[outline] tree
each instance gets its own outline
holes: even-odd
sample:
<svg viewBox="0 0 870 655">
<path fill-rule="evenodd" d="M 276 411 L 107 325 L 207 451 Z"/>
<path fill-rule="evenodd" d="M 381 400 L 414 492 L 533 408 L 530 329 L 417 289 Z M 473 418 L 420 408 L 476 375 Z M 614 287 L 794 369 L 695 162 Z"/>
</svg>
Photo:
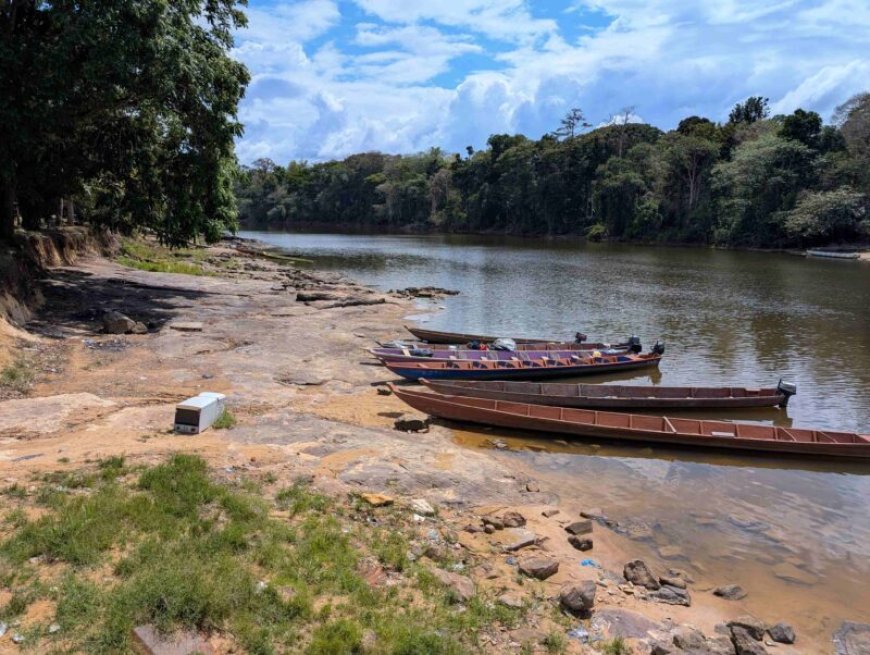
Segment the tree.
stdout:
<svg viewBox="0 0 870 655">
<path fill-rule="evenodd" d="M 729 123 L 752 123 L 765 118 L 769 115 L 769 99 L 761 96 L 751 96 L 743 103 L 737 103 L 731 111 L 729 115 Z"/>
<path fill-rule="evenodd" d="M 636 108 L 635 106 L 626 106 L 616 113 L 612 115 L 609 122 L 617 128 L 618 140 L 617 156 L 622 158 L 625 148 L 625 142 L 627 130 L 627 126 L 630 124 Z"/>
<path fill-rule="evenodd" d="M 212 240 L 236 223 L 236 212 L 232 186 L 235 165 L 233 142 L 243 129 L 235 117 L 249 75 L 243 66 L 229 57 L 233 31 L 246 23 L 238 0 L 176 0 L 94 0 L 85 4 L 56 0 L 10 0 L 0 5 L 0 234 L 11 235 L 16 204 L 26 225 L 32 227 L 57 205 L 57 198 L 76 197 L 86 220 L 126 232 L 142 227 L 151 228 L 165 243 L 182 244 L 201 234 Z"/>
<path fill-rule="evenodd" d="M 792 114 L 783 119 L 782 126 L 780 130 L 780 134 L 783 138 L 797 140 L 812 148 L 819 149 L 819 139 L 822 128 L 822 119 L 818 113 L 811 111 L 808 112 L 799 108 Z"/>
<path fill-rule="evenodd" d="M 580 108 L 572 108 L 560 122 L 560 127 L 552 133 L 554 137 L 565 139 L 573 139 L 579 130 L 591 127 L 591 124 L 587 121 L 583 112 Z"/>
<path fill-rule="evenodd" d="M 805 243 L 816 244 L 839 239 L 849 239 L 868 232 L 870 225 L 867 219 L 870 214 L 870 198 L 847 187 L 842 187 L 831 191 L 813 192 L 803 195 L 794 209 L 784 215 L 784 223 L 786 228 L 791 235 L 801 238 Z"/>
</svg>

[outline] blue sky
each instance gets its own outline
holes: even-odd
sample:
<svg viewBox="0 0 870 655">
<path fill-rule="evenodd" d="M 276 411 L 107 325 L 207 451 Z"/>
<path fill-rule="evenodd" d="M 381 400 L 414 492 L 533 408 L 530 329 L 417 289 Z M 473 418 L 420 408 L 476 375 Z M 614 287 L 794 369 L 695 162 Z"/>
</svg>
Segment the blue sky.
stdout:
<svg viewBox="0 0 870 655">
<path fill-rule="evenodd" d="M 567 109 L 580 106 L 594 125 L 629 106 L 634 119 L 668 130 L 691 113 L 722 121 L 734 103 L 754 94 L 768 96 L 775 114 L 801 108 L 817 110 L 827 121 L 834 107 L 856 92 L 870 90 L 870 0 L 249 0 L 249 28 L 238 32 L 234 55 L 248 66 L 253 78 L 239 115 L 247 128 L 236 149 L 243 164 L 264 156 L 284 165 L 292 159 L 317 161 L 373 149 L 391 153 L 417 152 L 436 145 L 452 152 L 482 147 L 491 133 L 522 133 L 535 139 L 555 128 Z"/>
</svg>

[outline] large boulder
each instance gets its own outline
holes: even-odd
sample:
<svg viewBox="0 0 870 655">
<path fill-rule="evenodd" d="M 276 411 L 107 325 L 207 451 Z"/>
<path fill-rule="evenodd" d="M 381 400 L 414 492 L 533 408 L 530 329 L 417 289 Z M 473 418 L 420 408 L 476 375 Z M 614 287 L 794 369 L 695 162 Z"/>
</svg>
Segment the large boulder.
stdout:
<svg viewBox="0 0 870 655">
<path fill-rule="evenodd" d="M 450 590 L 457 599 L 462 602 L 467 602 L 475 595 L 475 586 L 472 580 L 466 576 L 436 568 L 431 570 L 435 578 Z"/>
<path fill-rule="evenodd" d="M 836 655 L 864 655 L 870 652 L 870 624 L 862 624 L 848 621 L 843 623 L 833 638 Z"/>
<path fill-rule="evenodd" d="M 102 316 L 103 332 L 110 334 L 124 334 L 133 333 L 137 326 L 137 322 L 125 315 L 115 310 L 109 310 Z"/>
<path fill-rule="evenodd" d="M 713 591 L 714 595 L 721 597 L 728 600 L 740 600 L 746 597 L 747 594 L 743 588 L 735 584 L 730 584 L 717 587 Z"/>
<path fill-rule="evenodd" d="M 765 624 L 761 621 L 751 616 L 742 616 L 727 622 L 728 628 L 740 627 L 747 631 L 754 639 L 759 641 L 763 638 L 765 630 Z"/>
<path fill-rule="evenodd" d="M 767 652 L 761 643 L 755 639 L 749 631 L 742 627 L 738 626 L 731 627 L 731 640 L 734 646 L 736 655 L 767 655 Z"/>
<path fill-rule="evenodd" d="M 675 587 L 669 585 L 665 585 L 658 589 L 648 594 L 648 598 L 657 602 L 674 605 L 686 606 L 687 607 L 691 606 L 691 597 L 686 589 Z"/>
<path fill-rule="evenodd" d="M 559 561 L 552 558 L 540 556 L 532 556 L 519 561 L 519 571 L 525 575 L 541 580 L 547 579 L 559 571 Z"/>
<path fill-rule="evenodd" d="M 780 622 L 768 627 L 767 631 L 770 637 L 774 642 L 786 644 L 793 644 L 796 639 L 795 631 L 788 623 Z"/>
<path fill-rule="evenodd" d="M 576 614 L 584 614 L 591 610 L 594 606 L 597 586 L 594 581 L 588 580 L 580 582 L 568 584 L 562 587 L 559 597 L 561 605 L 566 609 Z"/>
<path fill-rule="evenodd" d="M 660 589 L 661 585 L 644 562 L 641 560 L 633 560 L 624 565 L 624 576 L 626 580 L 637 586 L 641 586 L 651 590 L 656 590 Z"/>
<path fill-rule="evenodd" d="M 681 625 L 674 629 L 672 634 L 673 644 L 681 650 L 692 651 L 698 651 L 703 650 L 706 646 L 706 638 L 702 632 L 693 626 L 687 624 Z"/>
</svg>

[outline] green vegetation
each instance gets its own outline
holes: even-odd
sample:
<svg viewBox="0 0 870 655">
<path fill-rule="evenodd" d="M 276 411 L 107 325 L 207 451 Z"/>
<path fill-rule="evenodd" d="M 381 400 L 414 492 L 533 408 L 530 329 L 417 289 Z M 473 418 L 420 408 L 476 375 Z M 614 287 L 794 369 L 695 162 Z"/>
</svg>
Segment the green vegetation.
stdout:
<svg viewBox="0 0 870 655">
<path fill-rule="evenodd" d="M 236 224 L 236 210 L 231 186 L 235 162 L 233 141 L 243 130 L 235 115 L 249 76 L 243 65 L 230 58 L 234 30 L 245 25 L 244 0 L 210 0 L 206 2 L 167 2 L 163 0 L 96 0 L 87 3 L 13 0 L 0 5 L 0 167 L 0 238 L 12 239 L 18 214 L 27 229 L 38 229 L 49 216 L 62 214 L 127 233 L 146 227 L 167 243 L 180 246 L 202 235 L 211 241 Z"/>
<path fill-rule="evenodd" d="M 35 376 L 32 363 L 26 357 L 19 355 L 8 365 L 0 371 L 0 387 L 4 387 L 21 394 L 26 394 L 32 386 L 35 380 Z"/>
<path fill-rule="evenodd" d="M 607 655 L 631 655 L 632 649 L 627 645 L 622 637 L 617 637 L 607 641 L 600 642 L 597 646 L 601 652 Z"/>
<path fill-rule="evenodd" d="M 177 273 L 192 275 L 208 275 L 201 264 L 209 254 L 202 248 L 168 248 L 145 240 L 128 238 L 123 241 L 120 253 L 116 259 L 121 264 L 129 267 L 152 272 Z"/>
<path fill-rule="evenodd" d="M 237 421 L 231 411 L 225 408 L 215 421 L 213 425 L 214 429 L 229 429 L 235 426 Z"/>
<path fill-rule="evenodd" d="M 648 125 L 630 123 L 627 110 L 606 126 L 583 133 L 589 126 L 579 109 L 568 113 L 558 130 L 535 141 L 520 135 L 491 135 L 486 150 L 451 156 L 437 149 L 407 157 L 370 152 L 324 163 L 291 162 L 285 167 L 264 159 L 241 171 L 236 186 L 242 220 L 248 225 L 292 228 L 296 226 L 461 232 L 491 232 L 527 235 L 580 235 L 594 241 L 606 239 L 774 248 L 862 242 L 870 236 L 870 92 L 852 98 L 837 110 L 832 125 L 823 125 L 820 115 L 800 109 L 787 116 L 769 116 L 767 98 L 753 97 L 735 107 L 723 125 L 695 115 L 682 120 L 676 129 L 666 133 Z"/>
<path fill-rule="evenodd" d="M 234 644 L 239 653 L 351 653 L 370 652 L 401 655 L 450 655 L 479 650 L 477 640 L 482 630 L 517 626 L 522 614 L 478 595 L 457 612 L 453 598 L 421 563 L 408 560 L 410 516 L 395 508 L 365 512 L 317 494 L 302 480 L 279 492 L 271 503 L 252 480 L 221 481 L 213 477 L 202 458 L 178 454 L 164 463 L 147 469 L 131 469 L 121 457 L 102 460 L 90 471 L 48 473 L 36 496 L 25 496 L 18 487 L 5 489 L 2 517 L 6 536 L 0 544 L 0 566 L 4 586 L 13 592 L 0 620 L 21 619 L 26 648 L 33 652 L 129 653 L 132 627 L 151 622 L 164 631 L 182 627 L 220 633 Z M 398 579 L 398 584 L 373 586 L 360 573 L 363 560 L 375 560 Z M 35 623 L 26 620 L 29 606 L 47 600 L 56 612 Z M 23 510 L 35 501 L 44 510 L 30 521 Z M 49 622 L 61 625 L 56 635 L 47 632 Z M 378 522 L 370 521 L 370 512 L 378 512 Z"/>
</svg>

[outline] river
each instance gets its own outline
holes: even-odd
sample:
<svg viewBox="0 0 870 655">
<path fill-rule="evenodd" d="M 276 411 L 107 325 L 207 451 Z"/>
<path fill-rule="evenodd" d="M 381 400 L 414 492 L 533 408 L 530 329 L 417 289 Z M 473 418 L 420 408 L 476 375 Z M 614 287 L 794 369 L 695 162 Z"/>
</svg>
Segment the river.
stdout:
<svg viewBox="0 0 870 655">
<path fill-rule="evenodd" d="M 594 340 L 620 340 L 637 333 L 646 345 L 662 340 L 668 349 L 659 372 L 622 376 L 628 384 L 774 386 L 780 378 L 795 382 L 799 390 L 787 409 L 732 413 L 727 418 L 870 432 L 870 263 L 816 260 L 781 254 L 462 236 L 409 236 L 296 234 L 245 232 L 242 236 L 261 239 L 314 262 L 317 269 L 338 271 L 383 290 L 433 284 L 461 292 L 422 310 L 416 318 L 432 329 L 568 338 L 579 330 Z M 456 439 L 470 447 L 491 447 L 495 434 L 510 447 L 500 453 L 559 489 L 563 500 L 594 504 L 627 526 L 650 557 L 688 568 L 707 585 L 737 582 L 749 591 L 747 606 L 766 619 L 788 618 L 817 638 L 830 634 L 843 619 L 870 621 L 870 465 L 807 461 L 570 442 L 517 434 L 469 429 L 456 431 Z"/>
</svg>

